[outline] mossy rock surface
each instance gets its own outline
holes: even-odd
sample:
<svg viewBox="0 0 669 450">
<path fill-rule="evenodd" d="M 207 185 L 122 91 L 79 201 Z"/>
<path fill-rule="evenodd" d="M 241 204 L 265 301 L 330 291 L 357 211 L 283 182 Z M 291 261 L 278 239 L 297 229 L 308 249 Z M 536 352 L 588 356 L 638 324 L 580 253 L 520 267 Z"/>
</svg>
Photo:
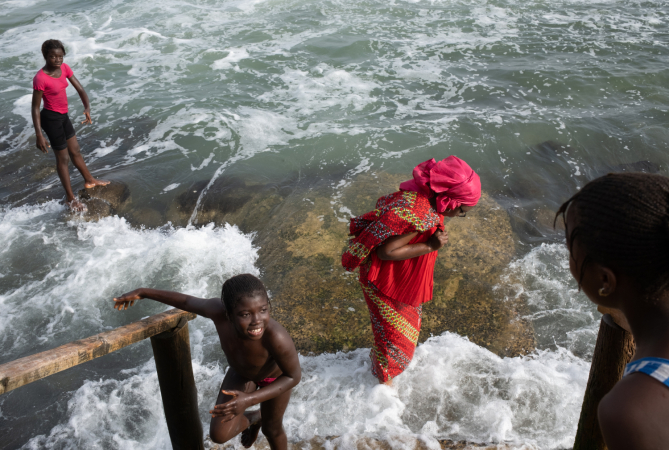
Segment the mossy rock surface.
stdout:
<svg viewBox="0 0 669 450">
<path fill-rule="evenodd" d="M 331 352 L 372 346 L 373 339 L 368 311 L 355 273 L 346 273 L 339 262 L 348 240 L 348 219 L 373 209 L 379 196 L 394 192 L 408 176 L 383 173 L 360 174 L 336 192 L 329 183 L 314 181 L 301 186 L 286 184 L 260 184 L 231 177 L 217 180 L 206 192 L 195 216 L 195 223 L 235 224 L 244 232 L 254 232 L 263 280 L 272 294 L 273 316 L 287 328 L 301 352 Z M 507 301 L 495 288 L 502 272 L 517 255 L 515 237 L 508 214 L 485 192 L 477 207 L 464 218 L 453 218 L 446 222 L 450 242 L 440 251 L 435 270 L 434 300 L 424 305 L 420 342 L 446 331 L 456 332 L 503 357 L 529 353 L 535 346 L 533 327 L 524 319 L 525 305 L 520 301 Z M 167 215 L 176 225 L 185 225 L 191 217 L 199 196 L 208 183 L 196 183 L 176 198 Z"/>
</svg>

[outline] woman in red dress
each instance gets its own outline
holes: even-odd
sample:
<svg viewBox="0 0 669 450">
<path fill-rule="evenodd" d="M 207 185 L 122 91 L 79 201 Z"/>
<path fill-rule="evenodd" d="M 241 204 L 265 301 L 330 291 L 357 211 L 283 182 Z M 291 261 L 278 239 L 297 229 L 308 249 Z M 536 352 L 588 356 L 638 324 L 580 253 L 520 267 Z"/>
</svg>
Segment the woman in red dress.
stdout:
<svg viewBox="0 0 669 450">
<path fill-rule="evenodd" d="M 350 232 L 353 237 L 342 257 L 342 264 L 349 272 L 359 267 L 359 278 L 370 313 L 375 344 L 371 350 L 372 372 L 382 383 L 387 383 L 404 371 L 412 359 L 420 332 L 422 304 L 432 299 L 434 266 L 438 249 L 449 241 L 443 222 L 444 217 L 465 216 L 477 203 L 481 195 L 480 178 L 465 162 L 453 155 L 439 162 L 432 159 L 416 166 L 413 171 L 413 179 L 402 183 L 399 191 L 378 199 L 375 210 L 351 219 Z"/>
</svg>

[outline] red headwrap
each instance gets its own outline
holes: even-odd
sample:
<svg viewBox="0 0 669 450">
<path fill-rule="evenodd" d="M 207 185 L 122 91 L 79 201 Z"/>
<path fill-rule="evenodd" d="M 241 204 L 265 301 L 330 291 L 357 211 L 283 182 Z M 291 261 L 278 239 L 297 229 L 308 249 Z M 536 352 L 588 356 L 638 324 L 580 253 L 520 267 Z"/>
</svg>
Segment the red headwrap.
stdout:
<svg viewBox="0 0 669 450">
<path fill-rule="evenodd" d="M 438 162 L 433 159 L 424 162 L 413 168 L 413 180 L 409 180 L 400 184 L 400 189 L 406 191 L 414 191 L 422 193 L 430 197 L 436 196 L 437 212 L 442 213 L 447 209 L 454 210 L 462 205 L 475 206 L 481 196 L 481 187 L 480 178 L 467 163 L 455 156 L 450 156 Z"/>
</svg>

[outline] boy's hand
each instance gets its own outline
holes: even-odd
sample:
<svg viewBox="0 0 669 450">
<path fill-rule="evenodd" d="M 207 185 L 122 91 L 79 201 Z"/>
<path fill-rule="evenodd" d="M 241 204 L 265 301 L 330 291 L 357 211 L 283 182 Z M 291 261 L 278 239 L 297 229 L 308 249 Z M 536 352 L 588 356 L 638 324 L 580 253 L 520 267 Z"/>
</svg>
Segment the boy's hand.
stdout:
<svg viewBox="0 0 669 450">
<path fill-rule="evenodd" d="M 47 147 L 50 147 L 49 143 L 48 145 L 43 135 L 39 134 L 36 137 L 36 147 L 42 151 L 44 153 L 48 153 L 48 151 Z"/>
<path fill-rule="evenodd" d="M 113 299 L 115 303 L 113 308 L 120 311 L 128 309 L 128 307 L 133 306 L 135 301 L 144 298 L 140 293 L 141 289 L 138 289 L 122 295 L 119 297 Z"/>
<path fill-rule="evenodd" d="M 222 417 L 222 422 L 226 422 L 243 413 L 250 405 L 248 401 L 248 394 L 243 392 L 234 390 L 232 391 L 222 390 L 221 392 L 234 398 L 225 403 L 216 405 L 213 410 L 210 411 L 213 417 Z"/>
<path fill-rule="evenodd" d="M 84 114 L 86 118 L 85 120 L 80 123 L 82 124 L 92 124 L 92 120 L 90 114 L 90 110 L 88 109 L 87 108 L 84 112 Z"/>
</svg>

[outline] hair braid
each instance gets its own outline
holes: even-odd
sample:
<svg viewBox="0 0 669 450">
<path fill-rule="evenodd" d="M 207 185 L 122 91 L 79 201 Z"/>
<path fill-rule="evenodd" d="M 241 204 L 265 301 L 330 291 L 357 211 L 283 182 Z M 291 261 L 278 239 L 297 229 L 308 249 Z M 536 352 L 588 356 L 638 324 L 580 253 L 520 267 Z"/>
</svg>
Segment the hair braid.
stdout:
<svg viewBox="0 0 669 450">
<path fill-rule="evenodd" d="M 578 240 L 586 255 L 580 271 L 579 285 L 582 280 L 585 267 L 592 262 L 609 264 L 635 279 L 647 299 L 657 299 L 669 286 L 669 178 L 660 175 L 639 173 L 620 173 L 606 175 L 590 182 L 560 207 L 555 218 L 562 216 L 566 226 L 565 213 L 576 214 L 574 230 L 568 230 L 569 250 L 571 254 L 574 241 Z"/>
</svg>

